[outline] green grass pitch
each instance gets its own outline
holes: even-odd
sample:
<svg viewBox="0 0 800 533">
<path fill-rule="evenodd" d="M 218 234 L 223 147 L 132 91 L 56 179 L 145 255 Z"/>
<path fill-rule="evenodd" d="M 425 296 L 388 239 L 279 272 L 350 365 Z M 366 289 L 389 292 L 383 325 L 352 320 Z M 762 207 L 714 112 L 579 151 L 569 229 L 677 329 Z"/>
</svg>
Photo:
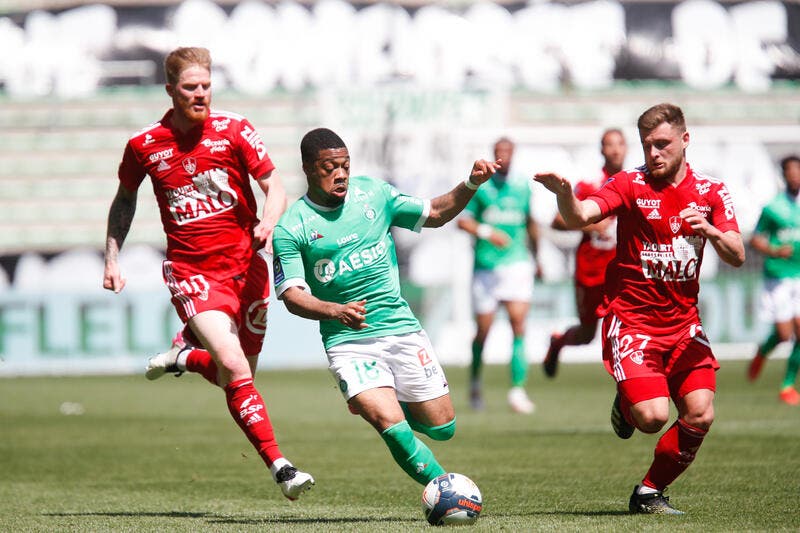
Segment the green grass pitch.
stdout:
<svg viewBox="0 0 800 533">
<path fill-rule="evenodd" d="M 379 436 L 359 418 L 350 415 L 325 369 L 258 373 L 257 384 L 265 398 L 283 450 L 296 465 L 315 474 L 317 485 L 297 503 L 285 500 L 249 444 L 230 418 L 221 393 L 194 374 L 148 382 L 141 376 L 0 379 L 0 531 L 416 531 L 428 528 L 420 509 L 421 488 L 397 468 Z M 466 402 L 466 368 L 447 368 L 458 417 L 457 435 L 450 442 L 428 442 L 445 469 L 469 475 L 482 489 L 485 507 L 474 531 L 800 531 L 800 408 L 779 404 L 776 393 L 785 361 L 770 361 L 757 384 L 745 381 L 745 361 L 723 361 L 718 377 L 717 420 L 691 468 L 670 487 L 671 503 L 688 514 L 682 517 L 628 515 L 627 498 L 648 467 L 657 437 L 638 433 L 627 442 L 615 437 L 607 420 L 615 387 L 602 368 L 594 364 L 562 365 L 557 380 L 545 380 L 538 365 L 532 367 L 529 388 L 538 407 L 534 416 L 513 415 L 505 404 L 507 368 L 493 365 L 485 371 L 487 410 L 471 413 Z"/>
</svg>

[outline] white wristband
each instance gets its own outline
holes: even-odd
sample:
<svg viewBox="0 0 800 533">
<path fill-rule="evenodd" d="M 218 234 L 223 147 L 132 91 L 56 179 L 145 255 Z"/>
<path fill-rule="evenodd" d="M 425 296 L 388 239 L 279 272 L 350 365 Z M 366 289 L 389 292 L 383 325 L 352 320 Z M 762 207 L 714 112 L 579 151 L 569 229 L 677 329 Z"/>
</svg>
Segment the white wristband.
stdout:
<svg viewBox="0 0 800 533">
<path fill-rule="evenodd" d="M 469 177 L 464 181 L 464 185 L 469 189 L 475 191 L 479 188 L 479 184 L 474 184 Z"/>
<path fill-rule="evenodd" d="M 477 226 L 476 232 L 476 236 L 480 239 L 486 240 L 490 238 L 493 232 L 492 226 L 482 223 Z"/>
</svg>

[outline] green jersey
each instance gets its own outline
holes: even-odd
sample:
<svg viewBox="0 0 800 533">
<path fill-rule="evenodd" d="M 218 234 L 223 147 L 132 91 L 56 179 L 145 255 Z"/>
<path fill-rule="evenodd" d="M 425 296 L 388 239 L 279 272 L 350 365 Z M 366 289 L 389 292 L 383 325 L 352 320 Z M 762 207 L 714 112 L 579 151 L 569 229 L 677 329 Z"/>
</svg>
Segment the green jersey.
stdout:
<svg viewBox="0 0 800 533">
<path fill-rule="evenodd" d="M 328 208 L 315 204 L 306 196 L 293 203 L 278 221 L 273 234 L 275 287 L 278 297 L 291 286 L 300 286 L 321 300 L 343 304 L 366 299 L 366 328 L 361 330 L 351 329 L 336 320 L 320 320 L 320 332 L 326 349 L 341 343 L 358 339 L 410 333 L 421 330 L 420 324 L 401 295 L 395 246 L 389 230 L 392 225 L 419 232 L 427 218 L 430 208 L 429 202 L 400 193 L 388 183 L 365 176 L 350 177 L 348 193 L 343 204 L 335 208 Z"/>
<path fill-rule="evenodd" d="M 478 223 L 487 224 L 498 230 L 505 232 L 510 238 L 508 246 L 501 248 L 484 239 L 476 239 L 474 254 L 474 269 L 479 270 L 491 270 L 499 266 L 520 262 L 529 261 L 527 224 L 530 217 L 531 207 L 530 197 L 531 193 L 527 179 L 502 179 L 496 174 L 479 188 L 465 209 Z"/>
<path fill-rule="evenodd" d="M 764 276 L 771 279 L 778 279 L 794 277 L 800 277 L 800 203 L 785 193 L 781 193 L 763 208 L 754 232 L 767 238 L 771 246 L 781 246 L 789 244 L 793 247 L 793 255 L 788 258 L 772 257 L 767 257 L 764 262 Z"/>
</svg>

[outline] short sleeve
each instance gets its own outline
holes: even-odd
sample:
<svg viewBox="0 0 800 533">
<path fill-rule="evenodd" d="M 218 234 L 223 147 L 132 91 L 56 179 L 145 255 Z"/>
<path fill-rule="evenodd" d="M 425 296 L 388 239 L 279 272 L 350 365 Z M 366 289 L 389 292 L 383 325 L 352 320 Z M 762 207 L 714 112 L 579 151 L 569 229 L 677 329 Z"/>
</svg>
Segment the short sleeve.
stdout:
<svg viewBox="0 0 800 533">
<path fill-rule="evenodd" d="M 630 178 L 625 174 L 618 174 L 609 178 L 598 190 L 586 195 L 585 199 L 594 201 L 600 208 L 602 217 L 617 213 L 621 210 L 625 209 L 628 205 L 626 198 L 626 193 L 629 189 L 629 184 Z"/>
<path fill-rule="evenodd" d="M 247 119 L 242 118 L 240 124 L 240 129 L 237 141 L 241 156 L 249 174 L 254 178 L 260 177 L 272 171 L 275 167 L 269 156 L 265 145 L 260 135 L 251 123 Z"/>
<path fill-rule="evenodd" d="M 139 161 L 133 148 L 130 141 L 126 145 L 122 160 L 119 165 L 118 172 L 118 178 L 122 185 L 129 191 L 137 191 L 146 175 L 146 171 Z"/>
<path fill-rule="evenodd" d="M 735 215 L 735 211 L 732 197 L 724 183 L 719 183 L 719 185 L 709 192 L 707 198 L 712 209 L 711 214 L 711 223 L 719 230 L 723 232 L 732 231 L 739 232 L 738 222 Z"/>
<path fill-rule="evenodd" d="M 419 232 L 430 214 L 430 201 L 400 193 L 395 187 L 388 183 L 384 182 L 382 186 L 384 194 L 386 198 L 388 208 L 391 214 L 391 225 L 405 228 L 417 232 Z"/>
<path fill-rule="evenodd" d="M 308 285 L 305 279 L 305 270 L 300 245 L 294 236 L 279 224 L 273 232 L 273 250 L 274 254 L 273 261 L 274 284 L 276 291 L 276 296 L 280 297 L 282 293 L 292 286 L 300 286 L 308 291 Z"/>
</svg>

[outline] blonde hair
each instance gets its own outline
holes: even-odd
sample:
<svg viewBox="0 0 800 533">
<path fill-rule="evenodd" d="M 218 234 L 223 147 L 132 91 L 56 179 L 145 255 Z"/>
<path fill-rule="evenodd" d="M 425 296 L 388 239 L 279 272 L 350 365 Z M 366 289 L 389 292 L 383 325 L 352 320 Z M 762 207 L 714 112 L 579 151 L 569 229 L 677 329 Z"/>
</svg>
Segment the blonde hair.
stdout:
<svg viewBox="0 0 800 533">
<path fill-rule="evenodd" d="M 168 54 L 164 61 L 164 69 L 167 83 L 171 85 L 176 85 L 180 76 L 181 72 L 191 66 L 196 65 L 211 71 L 211 57 L 208 49 L 200 47 L 181 47 L 174 50 Z"/>
<path fill-rule="evenodd" d="M 673 104 L 667 103 L 661 103 L 650 108 L 640 115 L 637 124 L 639 131 L 649 131 L 654 129 L 661 124 L 665 122 L 682 131 L 686 131 L 686 122 L 681 108 Z"/>
</svg>

